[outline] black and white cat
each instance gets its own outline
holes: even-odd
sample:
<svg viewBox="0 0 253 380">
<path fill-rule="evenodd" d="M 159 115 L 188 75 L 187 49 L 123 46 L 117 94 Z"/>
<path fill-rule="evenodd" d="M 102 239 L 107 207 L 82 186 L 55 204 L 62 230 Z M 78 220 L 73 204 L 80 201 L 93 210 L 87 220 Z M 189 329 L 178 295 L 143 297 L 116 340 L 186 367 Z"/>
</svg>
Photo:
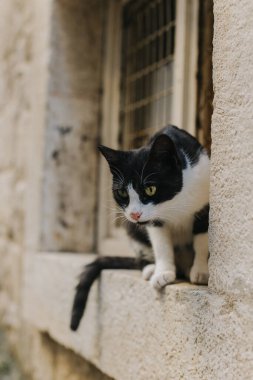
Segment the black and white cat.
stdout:
<svg viewBox="0 0 253 380">
<path fill-rule="evenodd" d="M 206 151 L 195 138 L 185 131 L 173 126 L 168 126 L 153 136 L 145 147 L 128 151 L 119 151 L 100 145 L 99 150 L 107 160 L 113 179 L 112 189 L 114 198 L 119 208 L 129 222 L 127 229 L 133 243 L 137 255 L 136 259 L 119 257 L 100 257 L 85 267 L 77 287 L 72 312 L 71 329 L 76 330 L 84 311 L 90 287 L 94 281 L 103 269 L 143 269 L 143 278 L 149 280 L 153 287 L 158 290 L 175 281 L 178 276 L 187 278 L 194 284 L 207 284 L 208 278 L 208 234 L 209 194 L 209 158 Z"/>
</svg>

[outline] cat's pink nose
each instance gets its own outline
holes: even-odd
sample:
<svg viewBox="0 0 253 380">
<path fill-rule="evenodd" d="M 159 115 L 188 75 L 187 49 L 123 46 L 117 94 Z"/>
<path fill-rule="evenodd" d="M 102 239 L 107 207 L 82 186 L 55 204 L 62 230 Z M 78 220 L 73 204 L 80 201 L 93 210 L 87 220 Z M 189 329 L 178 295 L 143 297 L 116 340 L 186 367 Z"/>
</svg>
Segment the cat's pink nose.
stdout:
<svg viewBox="0 0 253 380">
<path fill-rule="evenodd" d="M 137 212 L 133 212 L 131 213 L 130 214 L 131 218 L 136 221 L 138 221 L 140 218 L 142 214 L 142 213 Z"/>
</svg>

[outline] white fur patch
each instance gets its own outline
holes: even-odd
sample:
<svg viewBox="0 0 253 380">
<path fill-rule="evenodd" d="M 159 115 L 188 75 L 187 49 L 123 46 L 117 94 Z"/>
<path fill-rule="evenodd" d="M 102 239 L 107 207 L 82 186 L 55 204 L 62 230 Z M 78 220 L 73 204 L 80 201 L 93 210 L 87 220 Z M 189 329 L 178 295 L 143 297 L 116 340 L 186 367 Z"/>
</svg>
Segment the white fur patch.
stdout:
<svg viewBox="0 0 253 380">
<path fill-rule="evenodd" d="M 152 286 L 156 289 L 159 290 L 167 285 L 172 283 L 174 282 L 176 278 L 176 274 L 175 270 L 170 270 L 172 271 L 167 271 L 161 272 L 157 274 L 155 272 L 150 281 Z"/>
<path fill-rule="evenodd" d="M 155 268 L 155 264 L 150 264 L 146 266 L 145 266 L 142 271 L 142 275 L 143 277 L 146 281 L 150 280 L 153 274 L 154 274 Z"/>
<path fill-rule="evenodd" d="M 174 262 L 174 252 L 173 245 L 170 232 L 165 224 L 164 226 L 160 227 L 153 227 L 151 226 L 147 227 L 154 251 L 155 259 L 155 269 L 154 273 L 151 278 L 151 283 L 155 289 L 159 289 L 170 283 L 174 282 L 176 277 L 176 270 Z"/>
<path fill-rule="evenodd" d="M 130 217 L 131 212 L 137 212 L 142 214 L 139 220 L 140 222 L 144 222 L 156 219 L 161 219 L 170 226 L 170 230 L 172 234 L 172 239 L 174 244 L 182 243 L 182 236 L 184 239 L 184 243 L 192 242 L 192 225 L 194 214 L 205 206 L 209 201 L 209 167 L 210 165 L 208 156 L 206 154 L 202 154 L 199 159 L 198 163 L 192 168 L 188 162 L 187 168 L 183 172 L 183 185 L 181 190 L 173 199 L 155 205 L 151 203 L 145 205 L 140 201 L 139 196 L 131 184 L 128 187 L 129 199 L 129 203 L 125 211 L 125 216 L 132 222 L 137 222 Z"/>
<path fill-rule="evenodd" d="M 183 173 L 183 185 L 181 191 L 171 200 L 154 205 L 151 203 L 145 205 L 140 201 L 139 196 L 130 184 L 128 187 L 129 204 L 126 208 L 125 215 L 131 222 L 135 222 L 131 217 L 130 213 L 141 213 L 140 222 L 142 222 L 159 219 L 166 223 L 161 227 L 157 227 L 147 226 L 155 257 L 155 268 L 151 267 L 144 275 L 147 279 L 151 276 L 150 282 L 157 290 L 174 281 L 176 277 L 176 272 L 174 262 L 174 245 L 184 245 L 193 241 L 192 229 L 194 214 L 203 208 L 209 201 L 209 159 L 206 154 L 202 154 L 198 162 L 195 166 L 191 167 L 189 163 Z M 190 280 L 194 283 L 206 284 L 208 280 L 208 271 L 207 262 L 208 256 L 207 233 L 194 236 L 194 241 L 195 257 L 193 266 L 190 273 Z"/>
<path fill-rule="evenodd" d="M 186 169 L 183 172 L 183 186 L 181 191 L 171 200 L 161 203 L 156 206 L 156 212 L 157 216 L 166 221 L 171 225 L 174 225 L 175 227 L 191 224 L 191 220 L 194 214 L 205 206 L 209 201 L 209 167 L 210 165 L 208 155 L 203 154 L 196 165 L 192 167 L 188 164 Z"/>
<path fill-rule="evenodd" d="M 146 205 L 141 202 L 138 194 L 133 188 L 132 184 L 130 184 L 127 189 L 129 196 L 129 203 L 125 210 L 125 215 L 128 220 L 132 222 L 136 223 L 136 220 L 132 219 L 130 214 L 133 213 L 140 213 L 142 214 L 139 220 L 140 222 L 144 222 L 152 220 L 153 216 L 153 212 L 154 206 L 155 205 L 149 204 Z"/>
</svg>

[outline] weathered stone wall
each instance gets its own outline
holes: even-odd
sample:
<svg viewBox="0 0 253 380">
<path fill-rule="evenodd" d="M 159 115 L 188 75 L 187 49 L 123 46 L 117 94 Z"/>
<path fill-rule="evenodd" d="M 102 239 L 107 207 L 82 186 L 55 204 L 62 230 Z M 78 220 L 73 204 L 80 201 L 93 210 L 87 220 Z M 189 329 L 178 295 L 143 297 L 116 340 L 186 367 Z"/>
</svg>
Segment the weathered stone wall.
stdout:
<svg viewBox="0 0 253 380">
<path fill-rule="evenodd" d="M 0 47 L 0 175 L 0 186 L 1 190 L 0 201 L 0 267 L 1 291 L 0 300 L 2 320 L 8 325 L 17 329 L 19 322 L 20 310 L 22 273 L 21 269 L 22 259 L 22 252 L 24 248 L 25 200 L 27 182 L 27 164 L 26 155 L 29 136 L 29 128 L 31 120 L 32 96 L 30 90 L 31 77 L 30 72 L 32 64 L 32 47 L 33 43 L 32 30 L 32 9 L 29 1 L 15 0 L 11 1 L 5 0 L 0 3 L 2 19 L 0 27 L 1 42 Z"/>
<path fill-rule="evenodd" d="M 210 288 L 174 284 L 159 295 L 137 275 L 111 272 L 103 274 L 100 285 L 94 286 L 87 308 L 87 312 L 77 333 L 70 332 L 68 324 L 75 279 L 85 255 L 37 254 L 41 249 L 54 250 L 90 250 L 94 244 L 94 220 L 81 220 L 83 228 L 90 233 L 86 241 L 75 224 L 85 208 L 90 213 L 95 208 L 94 198 L 96 190 L 95 154 L 88 160 L 98 130 L 99 108 L 99 65 L 90 66 L 89 57 L 80 55 L 86 62 L 88 71 L 78 64 L 79 51 L 70 49 L 71 33 L 79 42 L 79 32 L 85 38 L 84 27 L 91 28 L 89 23 L 68 27 L 69 17 L 77 12 L 79 21 L 86 12 L 85 4 L 82 13 L 78 2 L 45 0 L 1 0 L 0 85 L 0 292 L 0 321 L 8 330 L 8 335 L 25 370 L 35 380 L 78 380 L 104 377 L 79 357 L 70 352 L 69 348 L 91 361 L 106 373 L 120 380 L 161 379 L 251 379 L 253 375 L 253 304 L 251 295 L 253 286 L 252 238 L 253 202 L 253 131 L 252 127 L 253 93 L 253 4 L 251 0 L 214 0 L 214 47 L 213 54 L 215 99 L 212 132 L 211 207 L 210 242 Z M 98 51 L 92 50 L 93 44 L 85 40 L 92 60 L 98 57 Z M 88 195 L 77 211 L 76 202 L 83 190 Z M 94 83 L 80 84 L 86 77 L 95 74 Z M 90 3 L 89 12 L 100 17 Z M 68 191 L 72 202 L 64 203 Z M 99 38 L 100 32 L 96 30 L 93 41 Z M 91 164 L 92 174 L 83 165 Z M 60 50 L 52 54 L 56 42 Z M 70 186 L 72 181 L 78 184 L 76 190 Z M 78 148 L 72 153 L 72 143 Z M 64 182 L 68 175 L 71 183 Z M 82 154 L 80 147 L 87 146 Z M 80 104 L 85 104 L 86 114 Z M 70 76 L 66 76 L 64 64 Z M 92 260 L 92 254 L 85 259 Z M 67 204 L 70 214 L 65 210 Z M 54 201 L 49 201 L 49 194 Z"/>
<path fill-rule="evenodd" d="M 76 354 L 53 341 L 47 334 L 40 333 L 35 329 L 31 328 L 31 326 L 23 325 L 22 333 L 20 337 L 20 343 L 22 343 L 22 350 L 20 349 L 15 353 L 23 370 L 25 375 L 30 377 L 28 378 L 32 380 L 110 380 L 107 376 L 102 373 L 92 365 Z"/>
<path fill-rule="evenodd" d="M 1 13 L 0 34 L 0 232 L 0 322 L 7 330 L 9 340 L 28 378 L 48 380 L 58 380 L 105 379 L 104 375 L 80 358 L 57 344 L 34 328 L 32 323 L 27 323 L 23 315 L 24 295 L 24 284 L 29 257 L 42 249 L 83 251 L 92 249 L 94 245 L 94 216 L 96 185 L 96 155 L 94 147 L 98 132 L 99 118 L 101 33 L 102 23 L 101 1 L 97 1 L 3 0 L 0 6 Z M 86 195 L 81 203 L 81 192 Z M 90 23 L 94 19 L 94 29 Z"/>
<path fill-rule="evenodd" d="M 211 190 L 211 219 L 210 240 L 211 258 L 210 262 L 211 270 L 210 286 L 214 291 L 234 294 L 238 297 L 247 297 L 252 294 L 253 286 L 253 257 L 252 253 L 253 241 L 253 198 L 252 194 L 253 184 L 253 129 L 252 125 L 253 113 L 253 1 L 245 0 L 239 2 L 235 0 L 221 1 L 216 0 L 214 4 L 215 25 L 214 30 L 213 74 L 215 95 L 214 100 L 214 112 L 212 122 L 212 136 L 213 142 L 212 151 Z"/>
<path fill-rule="evenodd" d="M 50 50 L 47 128 L 45 138 L 45 152 L 42 211 L 41 219 L 42 227 L 42 249 L 48 251 L 68 251 L 85 252 L 94 250 L 96 194 L 97 190 L 97 153 L 100 107 L 101 67 L 103 15 L 103 1 L 99 0 L 88 1 L 72 0 L 57 0 L 53 2 L 50 48 Z"/>
</svg>

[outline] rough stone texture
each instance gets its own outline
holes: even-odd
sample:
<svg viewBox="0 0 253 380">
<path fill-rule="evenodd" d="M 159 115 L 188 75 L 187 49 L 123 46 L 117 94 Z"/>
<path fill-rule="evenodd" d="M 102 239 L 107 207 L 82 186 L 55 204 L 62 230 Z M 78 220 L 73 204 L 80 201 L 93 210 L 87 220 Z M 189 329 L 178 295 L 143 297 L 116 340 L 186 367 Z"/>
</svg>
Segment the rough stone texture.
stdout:
<svg viewBox="0 0 253 380">
<path fill-rule="evenodd" d="M 60 99 L 54 96 L 50 100 L 49 112 L 50 118 L 47 134 L 45 169 L 45 175 L 43 187 L 42 238 L 41 249 L 47 251 L 64 251 L 85 252 L 94 250 L 94 226 L 96 202 L 95 202 L 97 171 L 96 149 L 97 145 L 96 130 L 94 126 L 94 119 L 97 115 L 93 102 L 87 99 Z M 89 161 L 89 165 L 84 164 Z"/>
<path fill-rule="evenodd" d="M 213 60 L 214 68 L 214 110 L 212 128 L 212 141 L 211 198 L 211 213 L 210 246 L 211 253 L 210 266 L 211 270 L 210 285 L 211 289 L 220 292 L 234 294 L 238 297 L 246 297 L 253 292 L 253 257 L 252 253 L 253 241 L 253 130 L 252 126 L 253 110 L 253 18 L 253 1 L 246 0 L 239 2 L 231 0 L 227 1 L 214 1 L 214 8 L 215 19 Z"/>
<path fill-rule="evenodd" d="M 80 270 L 80 264 L 92 260 L 92 256 L 80 255 L 74 257 L 66 254 L 59 261 L 59 256 L 50 253 L 49 258 L 42 254 L 30 262 L 30 277 L 26 281 L 27 301 L 25 308 L 25 317 L 41 331 L 47 331 L 52 338 L 94 363 L 104 372 L 116 379 L 125 380 L 134 379 L 138 380 L 195 379 L 207 380 L 238 379 L 251 379 L 253 358 L 252 346 L 253 338 L 252 306 L 248 300 L 209 292 L 206 287 L 199 287 L 186 284 L 169 285 L 162 294 L 158 293 L 135 272 L 120 271 L 120 272 L 107 271 L 103 273 L 101 281 L 92 289 L 85 316 L 77 333 L 69 331 L 69 322 L 75 279 Z M 65 277 L 61 276 L 64 271 Z"/>
<path fill-rule="evenodd" d="M 93 211 L 96 185 L 94 172 L 90 174 L 89 183 L 77 180 L 72 159 L 78 161 L 78 174 L 82 178 L 88 176 L 88 168 L 95 169 L 95 157 L 85 160 L 97 137 L 98 95 L 98 77 L 84 89 L 81 84 L 87 75 L 97 74 L 98 67 L 91 68 L 87 57 L 87 73 L 71 54 L 65 61 L 60 55 L 70 51 L 65 35 L 67 29 L 76 36 L 85 25 L 69 28 L 64 6 L 70 15 L 80 4 L 86 12 L 84 2 L 56 1 L 53 8 L 53 0 L 1 0 L 0 87 L 0 288 L 0 322 L 8 329 L 8 336 L 26 372 L 36 380 L 80 380 L 103 377 L 80 357 L 87 359 L 109 375 L 119 380 L 216 379 L 253 379 L 253 304 L 251 295 L 253 286 L 252 230 L 253 210 L 253 131 L 252 126 L 253 104 L 253 4 L 251 0 L 215 0 L 214 5 L 214 103 L 211 184 L 210 271 L 210 289 L 181 284 L 169 286 L 160 296 L 136 274 L 123 272 L 106 272 L 92 290 L 86 313 L 78 333 L 72 333 L 68 327 L 76 277 L 85 261 L 92 259 L 92 255 L 39 254 L 41 247 L 41 224 L 43 248 L 52 249 L 68 249 L 61 227 L 56 227 L 60 220 L 72 224 L 77 211 L 75 202 L 67 215 L 56 201 L 51 203 L 49 195 L 51 188 L 53 199 L 57 198 L 59 189 L 70 192 L 71 202 L 84 191 L 88 193 L 83 207 Z M 95 221 L 81 220 L 87 231 L 80 237 L 81 228 L 72 227 L 71 248 L 78 250 L 93 246 L 92 240 L 83 240 Z M 67 46 L 61 46 L 57 56 L 50 54 L 50 48 L 60 39 Z M 66 174 L 79 185 L 72 190 L 63 178 Z M 52 236 L 45 237 L 48 227 L 42 217 L 43 212 L 52 228 Z M 71 152 L 72 144 L 78 147 L 87 144 L 84 156 L 78 150 Z M 77 78 L 63 76 L 65 64 L 70 73 L 76 72 Z M 58 217 L 47 214 L 52 206 Z M 84 131 L 91 134 L 79 142 Z M 56 162 L 62 159 L 68 162 L 62 166 Z M 80 102 L 86 106 L 85 118 Z M 58 6 L 62 10 L 58 12 L 59 20 L 55 15 Z M 89 11 L 96 13 L 90 2 Z M 92 51 L 90 41 L 85 48 Z M 85 168 L 79 165 L 83 160 Z M 57 179 L 51 183 L 53 175 Z M 81 356 L 74 355 L 70 349 Z"/>
<path fill-rule="evenodd" d="M 24 242 L 25 198 L 27 182 L 27 164 L 26 159 L 28 128 L 31 121 L 32 98 L 30 92 L 31 77 L 30 70 L 32 63 L 32 10 L 28 1 L 15 0 L 11 1 L 3 0 L 1 4 L 1 15 L 2 19 L 0 27 L 1 42 L 0 47 L 0 167 L 0 185 L 1 189 L 0 204 L 0 280 L 0 320 L 11 328 L 14 333 L 11 337 L 14 339 L 15 332 L 19 325 L 20 307 L 21 299 L 22 253 Z M 13 9 L 18 9 L 18 12 L 13 12 Z"/>
<path fill-rule="evenodd" d="M 11 241 L 21 246 L 23 240 L 24 212 L 24 199 L 26 183 L 26 146 L 27 130 L 23 127 L 30 122 L 31 97 L 29 94 L 29 86 L 30 82 L 29 71 L 29 67 L 31 63 L 31 57 L 30 53 L 31 45 L 31 9 L 29 9 L 28 2 L 16 1 L 10 2 L 5 0 L 1 4 L 2 21 L 0 27 L 0 32 L 2 36 L 8 36 L 8 44 L 0 43 L 0 75 L 1 79 L 0 86 L 0 185 L 1 189 L 0 206 L 0 230 L 1 238 Z M 20 15 L 10 12 L 13 6 L 22 8 L 22 12 Z M 15 24 L 15 30 L 12 29 Z"/>
<path fill-rule="evenodd" d="M 28 380 L 23 377 L 20 369 L 16 361 L 11 354 L 8 344 L 5 338 L 5 336 L 2 330 L 0 330 L 0 379 L 3 380 Z"/>
<path fill-rule="evenodd" d="M 50 55 L 50 41 L 52 6 L 53 0 L 2 0 L 1 4 L 0 43 L 0 183 L 1 190 L 0 201 L 0 323 L 6 328 L 8 339 L 26 374 L 26 380 L 30 374 L 32 379 L 55 380 L 80 380 L 103 379 L 103 375 L 80 358 L 46 338 L 23 319 L 22 315 L 24 290 L 23 285 L 28 258 L 31 251 L 35 253 L 41 249 L 41 209 L 43 202 L 42 184 L 44 180 L 45 134 L 45 126 L 53 124 L 53 113 L 47 107 L 49 95 L 55 104 L 60 96 L 53 93 L 54 89 L 49 79 L 49 64 L 54 61 Z M 84 109 L 80 110 L 80 99 L 73 105 L 68 106 L 68 119 L 76 109 L 79 115 L 74 121 L 82 125 L 82 132 L 89 134 L 87 141 L 83 134 L 83 147 L 94 144 L 98 114 L 98 96 L 94 94 L 93 99 L 83 99 L 83 104 L 87 109 L 84 116 Z M 88 186 L 84 184 L 82 189 L 93 196 L 95 175 L 93 170 Z M 97 76 L 94 84 L 86 90 L 91 96 L 91 90 L 97 89 Z M 89 198 L 89 207 L 94 207 L 94 199 Z M 78 232 L 80 240 L 84 241 L 86 235 Z M 93 237 L 88 236 L 87 245 L 91 246 Z M 94 66 L 92 74 L 97 70 L 99 63 Z M 79 140 L 72 142 L 78 147 Z M 58 108 L 56 103 L 55 108 L 56 116 Z M 71 94 L 67 94 L 71 103 Z M 90 54 L 90 60 L 95 58 Z M 62 119 L 56 122 L 62 123 Z"/>
<path fill-rule="evenodd" d="M 92 365 L 79 356 L 75 354 L 71 351 L 61 346 L 51 339 L 47 334 L 41 333 L 24 324 L 23 337 L 22 335 L 23 350 L 20 350 L 17 355 L 20 363 L 21 363 L 26 375 L 26 380 L 30 379 L 35 380 L 110 380 L 107 376 L 103 374 Z"/>
<path fill-rule="evenodd" d="M 96 197 L 97 181 L 97 151 L 100 102 L 102 37 L 103 19 L 103 0 L 88 0 L 84 1 L 74 0 L 55 0 L 53 4 L 50 49 L 48 115 L 48 125 L 45 138 L 45 153 L 43 195 L 43 202 L 41 219 L 42 225 L 42 250 L 53 251 L 67 251 L 84 252 L 94 250 Z"/>
</svg>

